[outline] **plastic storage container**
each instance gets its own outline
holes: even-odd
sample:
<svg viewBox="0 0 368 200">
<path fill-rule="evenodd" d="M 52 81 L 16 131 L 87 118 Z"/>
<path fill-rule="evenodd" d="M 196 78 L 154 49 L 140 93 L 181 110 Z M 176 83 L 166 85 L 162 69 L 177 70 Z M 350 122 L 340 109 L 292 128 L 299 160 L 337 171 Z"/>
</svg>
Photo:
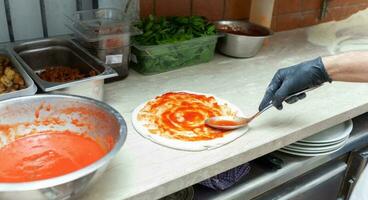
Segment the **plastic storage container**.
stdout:
<svg viewBox="0 0 368 200">
<path fill-rule="evenodd" d="M 173 44 L 157 45 L 147 46 L 133 45 L 132 50 L 132 68 L 140 73 L 148 75 L 151 74 L 155 74 L 177 69 L 183 67 L 196 64 L 207 62 L 213 58 L 217 41 L 219 36 L 217 34 L 212 36 L 205 36 L 197 38 L 192 39 L 187 41 L 179 42 Z"/>
<path fill-rule="evenodd" d="M 93 38 L 84 38 L 82 35 L 76 34 L 76 38 L 83 47 L 90 49 L 110 49 L 119 48 L 130 45 L 130 34 L 126 33 L 119 36 L 117 36 L 105 37 L 104 39 L 100 38 L 100 40 L 96 40 L 96 38 L 92 39 Z"/>
<path fill-rule="evenodd" d="M 111 78 L 105 80 L 105 82 L 110 82 L 123 79 L 124 78 L 129 75 L 129 67 L 130 49 L 131 51 L 130 46 L 126 46 L 117 48 L 109 48 L 103 49 L 89 48 L 84 45 L 83 44 L 80 40 L 73 39 L 73 41 L 79 44 L 86 49 L 90 53 L 104 63 L 115 70 L 118 74 L 118 76 Z"/>
<path fill-rule="evenodd" d="M 16 97 L 24 96 L 33 95 L 36 93 L 37 89 L 37 87 L 33 81 L 30 77 L 25 71 L 20 64 L 14 57 L 10 52 L 9 50 L 4 49 L 0 49 L 0 56 L 6 57 L 10 59 L 10 64 L 23 78 L 27 87 L 23 89 L 7 93 L 0 94 L 0 100 L 3 100 Z"/>
<path fill-rule="evenodd" d="M 124 14 L 122 10 L 110 8 L 102 8 L 98 9 L 81 11 L 76 12 L 71 19 L 73 23 L 67 25 L 74 33 L 79 44 L 90 51 L 94 55 L 117 71 L 119 76 L 112 80 L 117 80 L 125 78 L 128 74 L 128 61 L 130 50 L 130 36 L 139 32 L 131 28 L 131 23 L 129 17 Z"/>
<path fill-rule="evenodd" d="M 122 10 L 118 9 L 110 8 L 100 8 L 102 9 L 85 10 L 81 11 L 77 11 L 72 18 L 73 23 L 78 27 L 86 31 L 89 37 L 89 38 L 96 37 L 101 37 L 105 36 L 110 37 L 114 35 L 120 35 L 126 33 L 130 33 L 130 18 L 124 14 Z"/>
<path fill-rule="evenodd" d="M 113 68 L 120 76 L 108 79 L 108 80 L 112 80 L 112 81 L 121 79 L 127 76 L 129 72 L 129 66 L 128 68 L 129 63 L 130 51 L 130 46 L 126 46 L 121 48 L 107 49 L 88 49 L 90 53 L 97 57 L 103 62 Z"/>
</svg>

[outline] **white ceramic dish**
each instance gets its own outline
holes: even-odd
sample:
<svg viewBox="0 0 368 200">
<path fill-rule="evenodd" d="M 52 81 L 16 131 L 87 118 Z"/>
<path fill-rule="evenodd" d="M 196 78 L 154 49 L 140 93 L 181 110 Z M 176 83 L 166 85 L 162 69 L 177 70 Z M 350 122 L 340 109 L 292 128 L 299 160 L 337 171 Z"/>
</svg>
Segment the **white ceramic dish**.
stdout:
<svg viewBox="0 0 368 200">
<path fill-rule="evenodd" d="M 327 155 L 335 152 L 341 149 L 344 146 L 341 146 L 341 147 L 335 150 L 331 151 L 324 152 L 314 153 L 302 153 L 288 150 L 282 149 L 277 150 L 279 151 L 287 154 L 299 156 L 304 156 L 309 157 L 318 156 Z"/>
<path fill-rule="evenodd" d="M 303 153 L 305 152 L 309 153 L 310 152 L 321 152 L 332 151 L 339 148 L 344 145 L 346 141 L 342 141 L 342 142 L 330 146 L 322 147 L 308 147 L 306 148 L 295 146 L 290 145 L 288 146 L 282 148 L 284 149 L 299 152 Z"/>
<path fill-rule="evenodd" d="M 324 143 L 330 143 L 338 141 L 343 139 L 349 136 L 352 130 L 353 126 L 352 120 L 349 120 L 345 122 L 332 127 L 302 140 L 299 142 L 308 143 L 315 143 L 319 144 Z"/>
<path fill-rule="evenodd" d="M 344 138 L 340 140 L 327 143 L 310 143 L 299 141 L 292 144 L 293 145 L 300 147 L 324 147 L 334 145 L 340 143 L 349 138 L 350 137 L 345 137 L 347 138 Z"/>
<path fill-rule="evenodd" d="M 291 144 L 286 147 L 288 147 L 296 149 L 302 149 L 300 150 L 307 149 L 326 149 L 331 148 L 335 146 L 338 146 L 345 142 L 348 138 L 346 138 L 338 142 L 334 143 L 329 143 L 328 145 L 324 144 L 318 145 L 320 146 L 316 145 L 310 146 L 306 145 L 302 145 L 295 143 Z"/>
<path fill-rule="evenodd" d="M 348 139 L 353 127 L 352 119 L 345 122 L 325 130 L 312 136 L 280 149 L 278 151 L 292 155 L 303 156 L 317 156 L 330 154 L 337 151 L 343 147 Z"/>
</svg>

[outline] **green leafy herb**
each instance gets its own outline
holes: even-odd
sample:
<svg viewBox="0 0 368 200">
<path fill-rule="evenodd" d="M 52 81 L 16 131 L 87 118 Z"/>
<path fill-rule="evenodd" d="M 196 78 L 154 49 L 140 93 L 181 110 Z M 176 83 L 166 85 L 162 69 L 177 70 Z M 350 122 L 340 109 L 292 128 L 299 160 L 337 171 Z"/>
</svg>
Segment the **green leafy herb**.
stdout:
<svg viewBox="0 0 368 200">
<path fill-rule="evenodd" d="M 142 21 L 136 26 L 143 31 L 143 34 L 134 37 L 134 43 L 137 44 L 132 47 L 132 52 L 136 57 L 136 63 L 132 63 L 132 68 L 141 73 L 146 74 L 154 74 L 172 70 L 187 66 L 210 61 L 213 57 L 217 39 L 215 26 L 207 22 L 204 18 L 196 16 L 186 17 L 157 17 L 149 16 L 148 18 Z"/>
<path fill-rule="evenodd" d="M 148 46 L 147 48 L 138 48 L 133 45 L 132 52 L 136 57 L 137 63 L 132 63 L 131 67 L 137 71 L 143 74 L 154 74 L 168 71 L 177 69 L 182 67 L 201 63 L 210 61 L 213 57 L 216 44 L 217 40 L 217 36 L 207 36 L 193 39 L 188 41 L 181 42 L 176 44 Z"/>
<path fill-rule="evenodd" d="M 139 29 L 143 31 L 143 34 L 134 37 L 135 42 L 140 45 L 150 45 L 169 44 L 177 42 L 184 41 L 199 37 L 216 34 L 216 29 L 214 25 L 208 22 L 202 17 L 197 16 L 181 17 L 155 17 L 151 15 L 147 18 L 141 21 L 136 25 Z"/>
</svg>

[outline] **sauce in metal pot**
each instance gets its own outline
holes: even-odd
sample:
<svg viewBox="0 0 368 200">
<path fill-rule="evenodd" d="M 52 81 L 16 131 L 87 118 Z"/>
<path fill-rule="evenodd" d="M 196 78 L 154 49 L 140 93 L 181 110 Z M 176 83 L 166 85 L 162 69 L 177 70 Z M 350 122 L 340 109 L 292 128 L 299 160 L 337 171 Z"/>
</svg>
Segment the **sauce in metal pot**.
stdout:
<svg viewBox="0 0 368 200">
<path fill-rule="evenodd" d="M 222 25 L 217 27 L 218 29 L 219 30 L 228 33 L 237 35 L 252 36 L 256 37 L 259 36 L 266 36 L 270 34 L 267 31 L 259 29 L 260 28 L 253 27 L 243 28 L 245 27 L 235 26 Z"/>
<path fill-rule="evenodd" d="M 89 137 L 68 131 L 57 132 L 55 131 L 50 131 L 30 135 L 17 139 L 1 148 L 0 149 L 0 182 L 24 182 L 33 181 L 50 178 L 66 174 L 82 168 L 94 162 L 104 156 L 106 152 L 96 141 Z"/>
</svg>

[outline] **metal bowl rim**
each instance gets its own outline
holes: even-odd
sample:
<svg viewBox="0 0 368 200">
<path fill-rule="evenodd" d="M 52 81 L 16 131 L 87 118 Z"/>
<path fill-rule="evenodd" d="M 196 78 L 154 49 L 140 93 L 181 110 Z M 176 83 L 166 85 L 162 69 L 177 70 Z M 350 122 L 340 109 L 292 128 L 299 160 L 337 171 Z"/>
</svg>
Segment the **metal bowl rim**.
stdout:
<svg viewBox="0 0 368 200">
<path fill-rule="evenodd" d="M 253 23 L 248 21 L 240 20 L 218 20 L 213 22 L 215 25 L 218 24 L 225 22 L 234 23 L 234 22 L 239 23 L 247 24 L 264 29 L 270 34 L 263 36 L 254 36 L 242 35 L 230 33 L 224 32 L 226 31 L 220 31 L 219 29 L 219 32 L 224 33 L 226 35 L 231 35 L 240 37 L 249 38 L 267 38 L 273 35 L 274 33 L 271 29 L 264 26 Z"/>
<path fill-rule="evenodd" d="M 87 175 L 97 170 L 106 164 L 118 153 L 122 146 L 125 142 L 127 135 L 127 127 L 125 121 L 118 111 L 109 105 L 105 103 L 91 98 L 74 95 L 56 94 L 41 94 L 43 95 L 26 96 L 13 98 L 1 101 L 0 103 L 15 102 L 18 100 L 37 99 L 41 99 L 46 97 L 57 98 L 65 98 L 85 101 L 105 110 L 111 113 L 117 119 L 120 126 L 119 132 L 120 138 L 112 149 L 100 159 L 93 163 L 83 168 L 64 175 L 47 179 L 35 181 L 26 182 L 18 183 L 0 183 L 0 192 L 8 192 L 21 191 L 42 189 L 60 185 L 65 183 L 70 182 Z"/>
</svg>

